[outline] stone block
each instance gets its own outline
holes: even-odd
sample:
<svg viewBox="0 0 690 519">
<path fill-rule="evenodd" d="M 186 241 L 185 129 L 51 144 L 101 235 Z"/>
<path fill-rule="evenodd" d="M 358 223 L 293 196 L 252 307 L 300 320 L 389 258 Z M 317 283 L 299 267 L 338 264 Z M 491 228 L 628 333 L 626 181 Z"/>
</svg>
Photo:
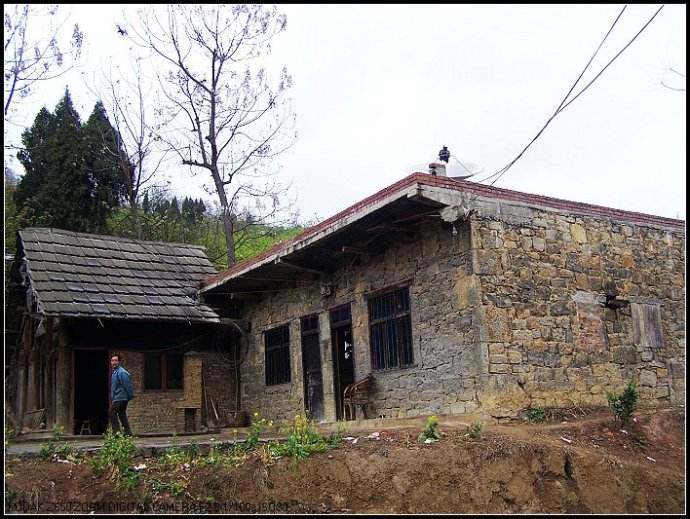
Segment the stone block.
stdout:
<svg viewBox="0 0 690 519">
<path fill-rule="evenodd" d="M 640 386 L 655 387 L 657 383 L 657 376 L 655 371 L 643 369 L 640 373 Z"/>
<path fill-rule="evenodd" d="M 491 354 L 503 354 L 505 350 L 504 344 L 500 343 L 493 343 L 488 345 L 490 355 Z"/>
<path fill-rule="evenodd" d="M 614 362 L 621 364 L 631 364 L 637 362 L 637 352 L 635 348 L 631 347 L 621 347 L 613 350 L 613 358 Z"/>
<path fill-rule="evenodd" d="M 549 305 L 549 311 L 550 315 L 554 316 L 558 316 L 567 315 L 570 313 L 567 302 L 560 301 Z"/>
<path fill-rule="evenodd" d="M 515 350 L 508 350 L 507 355 L 508 363 L 513 364 L 518 364 L 522 362 L 522 355 L 519 351 Z"/>
</svg>

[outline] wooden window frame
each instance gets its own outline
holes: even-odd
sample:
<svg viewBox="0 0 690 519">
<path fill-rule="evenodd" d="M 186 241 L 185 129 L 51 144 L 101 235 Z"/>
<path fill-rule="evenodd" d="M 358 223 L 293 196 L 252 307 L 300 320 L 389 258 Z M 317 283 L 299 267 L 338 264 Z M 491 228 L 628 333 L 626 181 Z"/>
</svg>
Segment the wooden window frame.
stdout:
<svg viewBox="0 0 690 519">
<path fill-rule="evenodd" d="M 263 331 L 264 341 L 264 367 L 265 375 L 264 379 L 266 387 L 276 386 L 291 383 L 292 375 L 290 349 L 290 326 L 289 323 Z M 283 349 L 287 350 L 287 366 L 282 374 L 279 369 L 274 368 L 269 370 L 269 360 L 274 363 L 273 359 L 275 352 Z M 285 330 L 285 341 L 269 345 L 269 337 L 273 334 L 279 335 L 281 329 Z M 287 373 L 287 379 L 279 378 L 278 375 Z M 275 374 L 275 377 L 271 380 L 268 379 L 270 374 Z"/>
<path fill-rule="evenodd" d="M 163 352 L 159 353 L 153 352 L 143 353 L 143 392 L 149 393 L 160 392 L 184 392 L 184 353 L 167 353 Z M 147 355 L 160 355 L 161 359 L 160 373 L 161 377 L 161 388 L 146 388 L 146 371 Z M 168 388 L 167 365 L 167 355 L 180 355 L 182 358 L 182 378 L 181 376 L 182 386 L 179 388 Z"/>
</svg>

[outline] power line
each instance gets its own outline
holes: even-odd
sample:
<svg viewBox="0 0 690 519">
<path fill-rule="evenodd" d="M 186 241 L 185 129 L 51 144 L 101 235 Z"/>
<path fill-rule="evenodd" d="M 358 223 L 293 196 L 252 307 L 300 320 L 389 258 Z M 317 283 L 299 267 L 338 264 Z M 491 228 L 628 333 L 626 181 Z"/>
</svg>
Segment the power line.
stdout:
<svg viewBox="0 0 690 519">
<path fill-rule="evenodd" d="M 603 73 L 632 43 L 647 27 L 664 7 L 663 4 L 630 41 L 610 60 L 590 82 L 581 89 L 576 96 L 566 103 L 564 103 L 596 55 L 622 14 L 627 6 L 626 4 L 621 11 L 599 46 L 578 79 L 573 86 L 561 104 L 540 131 L 520 153 L 520 154 L 503 168 L 495 173 L 479 181 L 482 182 L 494 177 L 496 177 L 490 185 L 494 185 L 537 139 L 548 125 L 553 119 L 591 86 Z"/>
<path fill-rule="evenodd" d="M 607 32 L 597 48 L 572 86 L 555 111 L 536 135 L 511 162 L 495 173 L 480 180 L 477 182 L 483 182 L 492 178 L 498 176 L 491 185 L 495 183 L 502 174 L 506 172 L 526 151 L 539 137 L 559 112 L 570 95 L 596 56 L 622 15 L 627 7 L 627 3 L 622 9 Z"/>
<path fill-rule="evenodd" d="M 647 22 L 629 42 L 611 59 L 591 81 L 572 99 L 565 105 L 558 111 L 560 112 L 566 108 L 591 86 L 616 59 L 625 51 L 646 28 L 653 20 L 663 8 L 664 6 L 663 4 Z"/>
<path fill-rule="evenodd" d="M 470 175 L 474 175 L 464 164 L 453 155 L 451 154 L 450 156 Z"/>
</svg>

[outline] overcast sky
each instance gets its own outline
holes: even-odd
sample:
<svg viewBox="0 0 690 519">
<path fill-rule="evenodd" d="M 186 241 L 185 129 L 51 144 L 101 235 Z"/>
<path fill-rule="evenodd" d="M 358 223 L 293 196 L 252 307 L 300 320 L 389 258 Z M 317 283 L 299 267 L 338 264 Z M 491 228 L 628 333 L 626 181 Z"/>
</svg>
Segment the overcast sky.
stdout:
<svg viewBox="0 0 690 519">
<path fill-rule="evenodd" d="M 279 7 L 287 14 L 287 29 L 274 40 L 272 58 L 276 75 L 285 64 L 295 80 L 291 93 L 299 135 L 296 145 L 282 156 L 280 174 L 285 182 L 291 181 L 302 217 L 327 217 L 433 161 L 444 144 L 456 158 L 483 166 L 479 179 L 503 167 L 527 144 L 554 111 L 598 45 L 623 5 L 606 5 L 515 6 L 429 5 L 284 5 Z M 685 219 L 686 149 L 686 93 L 664 88 L 660 81 L 684 89 L 686 80 L 670 71 L 669 66 L 686 74 L 686 5 L 667 5 L 650 25 L 591 88 L 553 121 L 541 137 L 496 185 L 510 189 L 671 217 Z M 83 81 L 106 63 L 125 62 L 129 43 L 117 35 L 115 24 L 123 21 L 123 8 L 134 18 L 134 6 L 61 6 L 84 31 L 85 51 L 79 67 L 60 78 L 41 84 L 15 119 L 28 126 L 42 104 L 52 110 L 68 84 L 84 121 L 96 100 Z M 659 6 L 630 5 L 580 84 L 584 86 L 635 34 Z M 200 188 L 203 176 L 192 178 L 172 162 L 167 166 L 176 194 L 211 198 Z M 17 143 L 21 129 L 9 126 L 4 140 Z M 451 173 L 462 173 L 451 159 Z"/>
</svg>

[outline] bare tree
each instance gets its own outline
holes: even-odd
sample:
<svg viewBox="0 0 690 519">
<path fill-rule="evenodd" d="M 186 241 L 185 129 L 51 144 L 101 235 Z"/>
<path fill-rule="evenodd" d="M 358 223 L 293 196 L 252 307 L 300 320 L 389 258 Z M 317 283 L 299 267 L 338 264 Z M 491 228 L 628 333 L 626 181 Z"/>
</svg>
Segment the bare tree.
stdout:
<svg viewBox="0 0 690 519">
<path fill-rule="evenodd" d="M 65 41 L 60 41 L 67 18 L 60 20 L 58 16 L 59 5 L 49 6 L 44 14 L 37 12 L 45 6 L 26 5 L 6 5 L 4 12 L 4 114 L 6 122 L 11 108 L 17 97 L 22 98 L 27 97 L 38 82 L 55 78 L 69 71 L 79 57 L 83 41 L 83 34 L 80 30 L 78 24 L 74 24 L 68 51 L 63 50 L 67 46 Z M 47 20 L 49 27 L 47 32 L 38 37 L 38 33 L 43 31 Z M 34 22 L 39 28 L 30 30 L 30 22 Z M 65 58 L 69 58 L 70 66 L 66 65 Z"/>
<path fill-rule="evenodd" d="M 234 235 L 237 231 L 237 216 L 243 204 L 254 203 L 252 214 L 258 214 L 253 223 L 273 219 L 281 208 L 280 199 L 286 188 L 268 178 L 274 175 L 272 159 L 295 142 L 294 115 L 286 95 L 293 81 L 284 66 L 276 84 L 270 83 L 265 69 L 256 66 L 270 51 L 270 40 L 286 28 L 286 17 L 273 8 L 257 5 L 210 6 L 202 5 L 168 5 L 163 16 L 154 11 L 139 12 L 139 24 L 125 27 L 135 44 L 151 50 L 163 65 L 159 77 L 163 100 L 159 117 L 175 121 L 162 129 L 159 135 L 177 155 L 183 165 L 189 166 L 191 171 L 205 170 L 210 174 L 222 211 L 228 263 L 233 264 L 236 258 Z"/>
<path fill-rule="evenodd" d="M 150 102 L 153 95 L 153 84 L 144 85 L 143 72 L 141 68 L 142 58 L 134 55 L 130 61 L 131 67 L 129 73 L 123 72 L 119 66 L 114 76 L 112 68 L 102 74 L 102 81 L 93 80 L 88 87 L 101 101 L 110 116 L 115 133 L 117 147 L 111 151 L 121 170 L 127 189 L 127 195 L 133 227 L 137 238 L 141 239 L 140 198 L 147 189 L 154 187 L 155 178 L 166 156 L 166 151 L 161 145 L 159 135 L 163 122 L 154 116 L 154 108 Z"/>
</svg>

